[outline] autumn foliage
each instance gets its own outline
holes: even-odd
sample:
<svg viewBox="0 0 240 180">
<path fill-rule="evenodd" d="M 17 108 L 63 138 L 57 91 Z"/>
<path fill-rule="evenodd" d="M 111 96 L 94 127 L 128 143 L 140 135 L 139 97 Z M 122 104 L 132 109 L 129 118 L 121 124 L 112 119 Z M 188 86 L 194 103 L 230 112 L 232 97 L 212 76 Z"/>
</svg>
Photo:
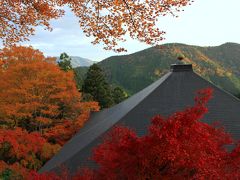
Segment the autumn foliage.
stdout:
<svg viewBox="0 0 240 180">
<path fill-rule="evenodd" d="M 208 110 L 206 104 L 211 97 L 212 89 L 205 89 L 200 91 L 195 99 L 195 105 L 186 109 L 181 112 L 177 112 L 166 118 L 159 115 L 153 118 L 148 133 L 144 137 L 139 137 L 134 131 L 124 127 L 116 127 L 108 134 L 103 143 L 96 148 L 93 155 L 93 159 L 99 164 L 99 168 L 95 170 L 85 169 L 80 177 L 84 179 L 173 179 L 240 179 L 240 149 L 238 144 L 234 150 L 229 152 L 226 146 L 235 143 L 228 134 L 222 128 L 207 124 L 200 121 Z"/>
<path fill-rule="evenodd" d="M 41 52 L 30 47 L 13 46 L 12 48 L 5 48 L 0 51 L 0 61 L 4 62 L 1 67 L 0 72 L 0 77 L 1 81 L 0 86 L 0 180 L 1 178 L 1 173 L 5 174 L 11 171 L 11 177 L 16 176 L 22 176 L 26 177 L 26 173 L 29 173 L 29 170 L 37 170 L 59 150 L 61 146 L 73 136 L 83 125 L 88 118 L 91 111 L 97 111 L 99 108 L 97 102 L 81 102 L 81 94 L 78 90 L 74 79 L 74 75 L 72 71 L 66 72 L 61 70 L 56 64 L 54 58 L 46 58 Z"/>
<path fill-rule="evenodd" d="M 29 35 L 33 34 L 35 30 L 34 26 L 45 26 L 45 28 L 51 30 L 49 23 L 49 20 L 57 18 L 64 14 L 62 10 L 58 10 L 54 7 L 58 4 L 56 0 L 50 1 L 40 1 L 18 0 L 2 0 L 0 3 L 0 10 L 1 8 L 0 17 L 0 37 L 3 41 L 3 42 L 7 44 L 11 44 L 15 42 L 22 41 L 26 40 Z"/>
<path fill-rule="evenodd" d="M 13 45 L 15 46 L 11 46 L 11 48 L 6 48 L 1 49 L 0 54 L 0 60 L 4 61 L 6 63 L 12 63 L 21 61 L 23 64 L 23 62 L 36 61 L 43 61 L 54 62 L 55 60 L 55 58 L 47 57 L 44 56 L 42 52 L 36 49 L 34 49 L 30 46 L 31 47 L 19 46 Z"/>
<path fill-rule="evenodd" d="M 15 47 L 11 49 L 11 55 L 8 49 L 3 49 L 2 58 L 10 65 L 0 74 L 2 81 L 0 85 L 0 114 L 2 126 L 5 126 L 13 128 L 17 127 L 21 127 L 30 131 L 38 131 L 44 134 L 44 130 L 57 125 L 61 122 L 68 120 L 70 121 L 77 120 L 79 125 L 83 125 L 79 122 L 79 118 L 84 117 L 80 121 L 88 117 L 83 115 L 91 110 L 97 109 L 97 103 L 87 104 L 81 102 L 81 95 L 77 90 L 73 75 L 73 72 L 64 72 L 59 69 L 59 67 L 52 63 L 49 59 L 44 57 L 39 51 L 35 51 L 31 48 L 21 47 Z"/>
<path fill-rule="evenodd" d="M 82 102 L 78 105 L 80 105 L 81 113 L 74 121 L 70 120 L 66 120 L 61 123 L 60 123 L 53 127 L 48 129 L 48 131 L 43 135 L 50 141 L 52 141 L 61 145 L 65 144 L 74 134 L 78 132 L 78 131 L 88 119 L 91 111 L 98 111 L 99 109 L 99 107 L 97 103 L 95 102 Z"/>
<path fill-rule="evenodd" d="M 17 128 L 13 130 L 4 129 L 0 129 L 0 150 L 1 148 L 0 154 L 1 160 L 8 163 L 12 165 L 16 163 L 16 164 L 20 164 L 23 167 L 36 170 L 41 167 L 43 162 L 45 162 L 60 149 L 60 145 L 52 145 L 48 143 L 46 139 L 42 137 L 39 133 L 35 132 L 29 133 L 27 131 L 20 128 Z"/>
<path fill-rule="evenodd" d="M 164 32 L 158 29 L 157 26 L 158 18 L 167 14 L 175 16 L 178 11 L 183 7 L 190 4 L 193 0 L 141 0 L 143 1 L 137 0 L 132 1 L 128 0 L 113 0 L 109 1 L 101 0 L 78 0 L 80 1 L 62 0 L 34 1 L 23 0 L 4 0 L 0 2 L 0 38 L 2 39 L 4 44 L 9 45 L 21 41 L 27 40 L 29 36 L 34 34 L 35 28 L 37 26 L 42 26 L 47 29 L 51 30 L 49 22 L 52 19 L 60 18 L 64 13 L 63 6 L 70 8 L 79 20 L 80 27 L 87 36 L 92 36 L 94 39 L 92 43 L 102 43 L 105 45 L 105 49 L 109 50 L 112 49 L 118 51 L 123 51 L 125 48 L 115 47 L 118 45 L 118 41 L 124 41 L 124 35 L 129 35 L 131 38 L 140 40 L 149 44 L 155 44 L 162 40 Z"/>
</svg>

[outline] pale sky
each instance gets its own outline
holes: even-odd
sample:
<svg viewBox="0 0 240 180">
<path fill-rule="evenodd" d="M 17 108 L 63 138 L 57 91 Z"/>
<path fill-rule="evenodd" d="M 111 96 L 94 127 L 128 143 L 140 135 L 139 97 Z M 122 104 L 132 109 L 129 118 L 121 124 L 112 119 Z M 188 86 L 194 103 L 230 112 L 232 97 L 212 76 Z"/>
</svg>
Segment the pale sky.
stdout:
<svg viewBox="0 0 240 180">
<path fill-rule="evenodd" d="M 240 15 L 240 0 L 196 0 L 193 4 L 184 8 L 185 11 L 178 14 L 180 18 L 166 17 L 161 17 L 158 22 L 159 22 L 158 26 L 168 34 L 164 36 L 166 40 L 162 41 L 162 44 L 175 42 L 193 45 L 208 46 L 216 46 L 228 42 L 240 43 L 240 25 L 239 21 Z M 78 20 L 69 12 L 66 12 L 66 14 L 63 18 L 51 22 L 52 26 L 54 30 L 51 33 L 40 28 L 38 28 L 35 36 L 31 37 L 29 42 L 23 44 L 28 44 L 42 51 L 46 56 L 59 56 L 61 52 L 65 52 L 72 56 L 79 56 L 90 59 L 95 61 L 99 61 L 110 56 L 114 55 L 129 54 L 150 47 L 135 40 L 127 39 L 126 43 L 122 44 L 128 49 L 128 52 L 119 54 L 109 51 L 103 50 L 101 45 L 91 45 L 91 39 L 84 36 L 78 24 Z"/>
</svg>

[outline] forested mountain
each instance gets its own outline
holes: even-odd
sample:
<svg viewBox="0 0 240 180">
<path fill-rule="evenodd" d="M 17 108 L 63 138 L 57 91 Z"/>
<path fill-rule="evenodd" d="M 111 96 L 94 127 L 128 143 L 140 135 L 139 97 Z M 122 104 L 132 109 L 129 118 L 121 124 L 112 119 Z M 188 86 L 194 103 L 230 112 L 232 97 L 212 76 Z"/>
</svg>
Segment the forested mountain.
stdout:
<svg viewBox="0 0 240 180">
<path fill-rule="evenodd" d="M 223 88 L 231 93 L 236 94 L 240 93 L 240 44 L 230 43 L 226 43 L 222 45 L 213 47 L 205 47 L 186 45 L 185 44 L 171 43 L 153 47 L 129 55 L 119 56 L 112 56 L 98 63 L 105 71 L 109 82 L 124 88 L 128 93 L 133 94 L 147 86 L 169 71 L 170 64 L 176 63 L 178 55 L 184 56 L 184 62 L 193 64 L 194 71 L 199 74 L 204 78 Z M 83 75 L 84 73 L 79 73 L 82 69 L 77 67 L 76 72 Z"/>
</svg>

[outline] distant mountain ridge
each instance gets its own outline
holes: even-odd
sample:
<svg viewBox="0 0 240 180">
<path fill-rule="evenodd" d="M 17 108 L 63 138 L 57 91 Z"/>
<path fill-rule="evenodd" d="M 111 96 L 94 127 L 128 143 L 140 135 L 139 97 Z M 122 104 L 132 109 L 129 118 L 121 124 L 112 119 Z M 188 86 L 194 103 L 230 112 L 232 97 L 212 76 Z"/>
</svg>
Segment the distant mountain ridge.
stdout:
<svg viewBox="0 0 240 180">
<path fill-rule="evenodd" d="M 169 43 L 171 44 L 166 44 L 149 48 L 132 54 L 121 56 L 112 56 L 98 63 L 105 71 L 108 81 L 111 83 L 122 87 L 131 94 L 135 93 L 147 86 L 158 79 L 167 72 L 168 72 L 171 64 L 176 63 L 178 55 L 182 55 L 185 56 L 184 62 L 193 64 L 194 71 L 206 79 L 218 86 L 233 94 L 238 94 L 240 91 L 240 44 L 232 43 L 226 43 L 219 46 L 207 47 L 195 46 L 176 43 Z M 81 71 L 81 67 L 76 70 Z"/>
<path fill-rule="evenodd" d="M 88 67 L 95 63 L 96 63 L 96 62 L 86 58 L 84 58 L 77 56 L 70 56 L 71 58 L 71 64 L 73 68 L 80 67 Z M 57 57 L 57 61 L 59 61 L 59 57 Z"/>
</svg>

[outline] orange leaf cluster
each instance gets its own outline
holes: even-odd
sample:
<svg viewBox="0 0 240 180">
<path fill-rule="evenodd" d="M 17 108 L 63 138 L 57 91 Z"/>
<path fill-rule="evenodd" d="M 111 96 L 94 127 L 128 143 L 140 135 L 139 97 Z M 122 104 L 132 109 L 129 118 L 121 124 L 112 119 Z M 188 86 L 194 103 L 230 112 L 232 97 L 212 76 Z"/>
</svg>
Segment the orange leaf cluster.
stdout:
<svg viewBox="0 0 240 180">
<path fill-rule="evenodd" d="M 0 2 L 0 37 L 6 45 L 21 41 L 26 40 L 28 36 L 34 34 L 35 26 L 44 25 L 47 29 L 51 29 L 48 23 L 50 19 L 58 18 L 63 15 L 64 11 L 61 7 L 66 6 L 70 7 L 73 12 L 79 19 L 80 27 L 87 36 L 92 36 L 94 39 L 93 44 L 99 43 L 103 43 L 106 50 L 114 50 L 118 52 L 126 50 L 124 48 L 118 47 L 118 41 L 126 41 L 123 37 L 125 35 L 130 35 L 131 38 L 139 40 L 148 44 L 154 45 L 163 39 L 164 32 L 158 29 L 156 25 L 159 17 L 168 14 L 174 15 L 184 6 L 189 5 L 192 0 L 113 0 L 109 1 L 103 0 L 55 0 L 41 1 L 19 0 L 4 0 Z"/>
<path fill-rule="evenodd" d="M 54 0 L 50 1 L 43 1 L 21 0 L 1 0 L 0 3 L 0 38 L 3 40 L 4 44 L 9 45 L 16 42 L 27 40 L 29 35 L 33 35 L 35 30 L 35 26 L 45 26 L 45 28 L 51 30 L 49 23 L 50 20 L 58 18 L 63 15 L 64 12 L 61 9 L 57 8 L 58 3 Z"/>
<path fill-rule="evenodd" d="M 74 79 L 74 75 L 72 71 L 66 72 L 61 70 L 56 64 L 54 58 L 48 58 L 44 57 L 43 53 L 30 47 L 13 46 L 9 48 L 0 49 L 0 62 L 4 62 L 0 67 L 0 79 L 2 80 L 0 84 L 0 175 L 10 173 L 12 178 L 22 178 L 26 179 L 31 174 L 30 170 L 37 170 L 60 149 L 60 147 L 74 135 L 83 125 L 87 120 L 91 111 L 98 111 L 99 107 L 97 102 L 81 102 L 81 94 L 78 90 Z"/>
<path fill-rule="evenodd" d="M 10 49 L 4 48 L 1 53 L 0 59 L 3 59 L 8 63 L 8 67 L 3 70 L 0 74 L 0 77 L 3 83 L 0 84 L 0 115 L 2 124 L 4 124 L 10 127 L 17 127 L 19 126 L 30 131 L 42 131 L 47 128 L 50 128 L 66 120 L 71 121 L 79 119 L 79 116 L 96 108 L 98 104 L 94 103 L 86 106 L 87 103 L 81 103 L 81 95 L 78 91 L 74 79 L 73 72 L 64 72 L 59 69 L 59 67 L 52 63 L 50 58 L 45 58 L 41 52 L 30 47 L 19 47 L 15 46 Z M 82 118 L 82 124 L 86 119 Z"/>
</svg>

